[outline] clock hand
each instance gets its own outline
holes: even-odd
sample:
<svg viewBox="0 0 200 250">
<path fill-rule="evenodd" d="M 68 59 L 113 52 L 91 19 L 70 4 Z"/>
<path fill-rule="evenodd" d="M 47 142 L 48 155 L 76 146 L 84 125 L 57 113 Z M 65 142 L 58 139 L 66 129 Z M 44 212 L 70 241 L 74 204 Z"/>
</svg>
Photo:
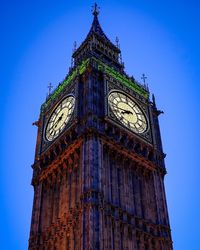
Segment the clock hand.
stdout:
<svg viewBox="0 0 200 250">
<path fill-rule="evenodd" d="M 116 110 L 118 109 L 123 111 L 120 113 L 125 114 L 133 114 L 131 111 L 121 108 L 115 105 L 112 106 L 115 106 Z"/>
<path fill-rule="evenodd" d="M 56 128 L 60 120 L 62 120 L 63 114 L 62 112 L 62 114 L 55 123 L 54 126 Z"/>
<path fill-rule="evenodd" d="M 132 112 L 128 110 L 123 110 L 125 111 L 121 111 L 121 114 L 132 114 L 133 116 L 133 113 Z"/>
<path fill-rule="evenodd" d="M 119 108 L 117 108 L 113 110 L 118 111 L 118 109 L 123 110 L 123 111 L 119 112 L 123 115 L 124 114 L 132 114 L 133 116 L 133 112 L 131 112 L 131 111 Z"/>
<path fill-rule="evenodd" d="M 125 109 L 123 109 L 115 105 L 113 105 L 117 111 L 117 109 L 119 109 L 125 111 Z"/>
</svg>

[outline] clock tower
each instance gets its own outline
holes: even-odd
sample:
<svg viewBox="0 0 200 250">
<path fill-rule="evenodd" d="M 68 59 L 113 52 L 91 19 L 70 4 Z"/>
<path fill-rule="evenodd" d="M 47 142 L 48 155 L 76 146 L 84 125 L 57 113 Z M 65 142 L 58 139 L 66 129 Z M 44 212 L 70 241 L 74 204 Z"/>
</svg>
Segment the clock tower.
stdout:
<svg viewBox="0 0 200 250">
<path fill-rule="evenodd" d="M 164 177 L 166 172 L 158 119 L 160 112 L 157 108 L 154 97 L 150 100 L 148 88 L 127 75 L 120 59 L 121 52 L 119 46 L 112 43 L 107 37 L 100 26 L 98 18 L 99 11 L 95 3 L 93 14 L 94 18 L 91 28 L 86 38 L 73 54 L 73 64 L 64 80 L 48 97 L 42 105 L 39 119 L 36 123 L 38 131 L 33 169 L 32 183 L 34 190 L 34 195 L 29 243 L 29 250 L 143 250 L 147 249 L 164 250 L 172 250 L 172 243 L 164 185 Z"/>
</svg>

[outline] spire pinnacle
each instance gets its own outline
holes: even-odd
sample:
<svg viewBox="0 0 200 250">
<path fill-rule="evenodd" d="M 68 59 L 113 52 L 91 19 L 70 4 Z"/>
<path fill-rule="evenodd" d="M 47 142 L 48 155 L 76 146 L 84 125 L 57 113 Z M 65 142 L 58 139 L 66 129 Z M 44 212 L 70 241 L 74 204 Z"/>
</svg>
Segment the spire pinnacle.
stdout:
<svg viewBox="0 0 200 250">
<path fill-rule="evenodd" d="M 92 12 L 95 17 L 97 17 L 99 14 L 99 9 L 100 9 L 97 4 L 96 1 L 94 5 L 92 8 L 93 8 Z"/>
<path fill-rule="evenodd" d="M 48 87 L 47 85 L 48 91 L 48 95 L 52 94 L 51 93 L 51 89 L 52 91 L 53 87 L 52 83 L 49 83 Z"/>
<path fill-rule="evenodd" d="M 119 38 L 117 36 L 116 38 L 115 42 L 116 40 L 116 45 L 119 50 L 120 48 Z"/>
<path fill-rule="evenodd" d="M 155 95 L 153 94 L 152 93 L 152 98 L 153 106 L 156 107 L 155 99 Z"/>
<path fill-rule="evenodd" d="M 75 52 L 77 48 L 77 43 L 78 42 L 74 41 L 73 48 L 73 52 Z"/>
</svg>

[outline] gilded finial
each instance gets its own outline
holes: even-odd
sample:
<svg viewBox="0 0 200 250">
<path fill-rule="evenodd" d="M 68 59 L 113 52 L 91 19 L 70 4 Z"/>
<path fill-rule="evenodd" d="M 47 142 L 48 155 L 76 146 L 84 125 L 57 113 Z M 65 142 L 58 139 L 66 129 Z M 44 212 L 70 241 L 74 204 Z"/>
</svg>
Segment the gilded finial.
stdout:
<svg viewBox="0 0 200 250">
<path fill-rule="evenodd" d="M 94 7 L 93 5 L 92 9 L 93 7 L 92 12 L 94 16 L 98 16 L 99 15 L 99 11 L 100 9 L 95 1 Z"/>
</svg>

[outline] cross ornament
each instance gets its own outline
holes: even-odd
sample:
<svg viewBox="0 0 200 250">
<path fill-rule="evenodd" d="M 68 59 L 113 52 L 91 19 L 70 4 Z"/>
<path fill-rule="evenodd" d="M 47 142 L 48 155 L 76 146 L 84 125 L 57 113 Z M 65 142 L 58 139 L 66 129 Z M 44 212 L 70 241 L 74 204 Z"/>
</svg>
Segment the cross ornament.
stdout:
<svg viewBox="0 0 200 250">
<path fill-rule="evenodd" d="M 93 10 L 92 8 L 93 14 L 94 16 L 98 16 L 99 12 L 99 8 L 100 9 L 98 6 L 96 2 L 95 3 L 93 7 L 92 5 Z"/>
<path fill-rule="evenodd" d="M 146 80 L 147 78 L 143 72 L 141 79 L 142 79 L 144 84 L 146 84 Z"/>
<path fill-rule="evenodd" d="M 51 93 L 51 89 L 52 91 L 53 86 L 50 82 L 48 86 L 49 92 L 48 94 L 50 95 Z"/>
</svg>

